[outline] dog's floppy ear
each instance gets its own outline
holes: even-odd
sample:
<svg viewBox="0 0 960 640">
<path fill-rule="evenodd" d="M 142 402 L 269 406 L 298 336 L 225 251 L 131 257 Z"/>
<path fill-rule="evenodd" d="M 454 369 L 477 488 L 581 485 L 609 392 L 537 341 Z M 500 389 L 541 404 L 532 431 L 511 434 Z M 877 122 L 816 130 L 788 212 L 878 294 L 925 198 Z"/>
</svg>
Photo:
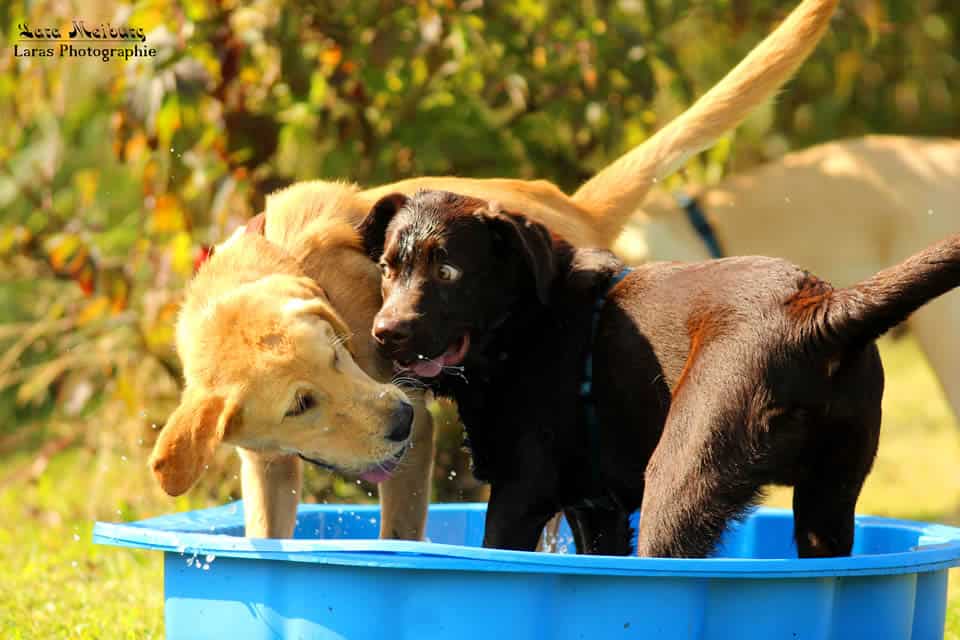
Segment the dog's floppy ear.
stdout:
<svg viewBox="0 0 960 640">
<path fill-rule="evenodd" d="M 545 226 L 530 220 L 523 215 L 496 211 L 485 211 L 482 215 L 498 237 L 500 237 L 509 252 L 521 257 L 527 264 L 540 302 L 546 304 L 549 298 L 550 288 L 556 272 L 556 268 L 551 234 Z"/>
<path fill-rule="evenodd" d="M 408 198 L 399 192 L 382 197 L 373 207 L 362 222 L 358 225 L 357 229 L 362 239 L 364 250 L 372 260 L 377 261 L 383 253 L 386 230 L 393 217 L 406 203 Z"/>
<path fill-rule="evenodd" d="M 181 403 L 170 417 L 162 430 L 150 456 L 149 465 L 162 488 L 171 496 L 177 496 L 187 491 L 196 481 L 212 457 L 218 445 L 239 420 L 236 403 L 229 402 L 220 396 L 198 397 L 185 393 Z"/>
</svg>

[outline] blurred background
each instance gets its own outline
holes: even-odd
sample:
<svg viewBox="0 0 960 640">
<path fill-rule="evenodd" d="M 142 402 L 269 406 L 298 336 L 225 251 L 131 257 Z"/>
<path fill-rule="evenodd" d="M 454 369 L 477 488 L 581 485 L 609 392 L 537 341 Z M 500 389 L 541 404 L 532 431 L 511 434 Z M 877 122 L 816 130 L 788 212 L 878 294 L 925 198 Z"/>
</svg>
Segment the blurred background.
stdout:
<svg viewBox="0 0 960 640">
<path fill-rule="evenodd" d="M 539 2 L 534 0 L 286 1 L 153 0 L 133 3 L 1 0 L 0 18 L 7 40 L 0 52 L 0 518 L 0 561 L 15 568 L 0 577 L 0 634 L 4 637 L 144 637 L 161 635 L 158 558 L 89 546 L 92 519 L 132 519 L 239 498 L 238 459 L 227 449 L 190 495 L 173 500 L 160 493 L 143 463 L 178 394 L 179 363 L 172 349 L 172 329 L 182 289 L 205 252 L 262 207 L 265 194 L 299 179 L 338 178 L 370 185 L 422 174 L 547 178 L 570 191 L 600 167 L 643 140 L 716 82 L 797 4 L 791 0 L 594 0 Z M 784 92 L 666 185 L 705 184 L 818 142 L 871 133 L 960 136 L 960 5 L 952 0 L 843 0 L 828 34 Z M 957 424 L 909 336 L 883 344 L 889 388 L 882 458 L 860 510 L 941 520 L 957 519 Z M 142 27 L 158 55 L 129 61 L 13 56 L 20 24 L 69 30 L 73 20 Z M 433 407 L 442 423 L 435 479 L 435 500 L 483 499 L 483 489 L 473 480 L 452 411 Z M 303 498 L 308 501 L 373 501 L 377 488 L 310 470 Z"/>
</svg>

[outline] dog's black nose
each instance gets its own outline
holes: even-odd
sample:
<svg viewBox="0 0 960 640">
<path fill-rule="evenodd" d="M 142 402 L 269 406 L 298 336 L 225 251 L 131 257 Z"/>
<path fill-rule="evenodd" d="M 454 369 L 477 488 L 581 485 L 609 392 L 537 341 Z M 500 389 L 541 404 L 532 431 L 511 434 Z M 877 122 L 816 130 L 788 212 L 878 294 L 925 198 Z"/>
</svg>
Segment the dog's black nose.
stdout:
<svg viewBox="0 0 960 640">
<path fill-rule="evenodd" d="M 414 408 L 409 402 L 401 401 L 391 415 L 389 427 L 386 436 L 387 439 L 393 442 L 401 442 L 405 440 L 410 436 L 414 414 Z"/>
<path fill-rule="evenodd" d="M 372 333 L 376 341 L 382 344 L 396 346 L 401 346 L 408 342 L 412 335 L 412 329 L 410 321 L 396 320 L 390 320 L 379 318 L 375 321 Z"/>
</svg>

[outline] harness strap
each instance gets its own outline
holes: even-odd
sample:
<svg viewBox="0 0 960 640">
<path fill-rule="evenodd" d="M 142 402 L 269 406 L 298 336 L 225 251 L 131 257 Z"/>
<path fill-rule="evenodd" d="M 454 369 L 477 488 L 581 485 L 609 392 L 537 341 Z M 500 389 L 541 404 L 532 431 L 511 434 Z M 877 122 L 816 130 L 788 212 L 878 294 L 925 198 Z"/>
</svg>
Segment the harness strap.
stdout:
<svg viewBox="0 0 960 640">
<path fill-rule="evenodd" d="M 625 266 L 621 271 L 611 278 L 606 287 L 598 296 L 594 302 L 591 323 L 590 341 L 585 360 L 583 376 L 579 392 L 585 425 L 589 435 L 591 454 L 591 473 L 595 487 L 600 485 L 601 434 L 596 411 L 596 400 L 593 393 L 593 348 L 596 338 L 601 311 L 604 307 L 610 290 L 622 281 L 633 270 Z M 601 500 L 584 500 L 585 506 L 600 506 Z"/>
<path fill-rule="evenodd" d="M 673 194 L 678 204 L 686 213 L 688 220 L 707 248 L 712 258 L 723 258 L 724 254 L 714 229 L 704 212 L 698 200 L 683 191 L 678 191 Z"/>
</svg>

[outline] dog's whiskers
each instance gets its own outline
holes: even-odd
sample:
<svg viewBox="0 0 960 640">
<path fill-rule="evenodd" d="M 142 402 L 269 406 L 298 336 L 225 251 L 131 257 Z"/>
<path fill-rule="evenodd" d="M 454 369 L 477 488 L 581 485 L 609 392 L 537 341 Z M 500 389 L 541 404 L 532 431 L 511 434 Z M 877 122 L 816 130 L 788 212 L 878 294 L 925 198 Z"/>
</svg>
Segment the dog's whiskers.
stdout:
<svg viewBox="0 0 960 640">
<path fill-rule="evenodd" d="M 446 365 L 442 367 L 442 371 L 445 373 L 456 376 L 463 380 L 465 384 L 469 384 L 469 380 L 465 374 L 465 366 L 460 366 Z"/>
<path fill-rule="evenodd" d="M 350 332 L 338 335 L 331 341 L 331 345 L 335 348 L 344 344 L 354 336 L 354 332 Z"/>
<path fill-rule="evenodd" d="M 396 375 L 391 379 L 390 383 L 398 386 L 419 389 L 424 389 L 428 388 L 427 383 L 414 377 L 405 375 Z"/>
</svg>

